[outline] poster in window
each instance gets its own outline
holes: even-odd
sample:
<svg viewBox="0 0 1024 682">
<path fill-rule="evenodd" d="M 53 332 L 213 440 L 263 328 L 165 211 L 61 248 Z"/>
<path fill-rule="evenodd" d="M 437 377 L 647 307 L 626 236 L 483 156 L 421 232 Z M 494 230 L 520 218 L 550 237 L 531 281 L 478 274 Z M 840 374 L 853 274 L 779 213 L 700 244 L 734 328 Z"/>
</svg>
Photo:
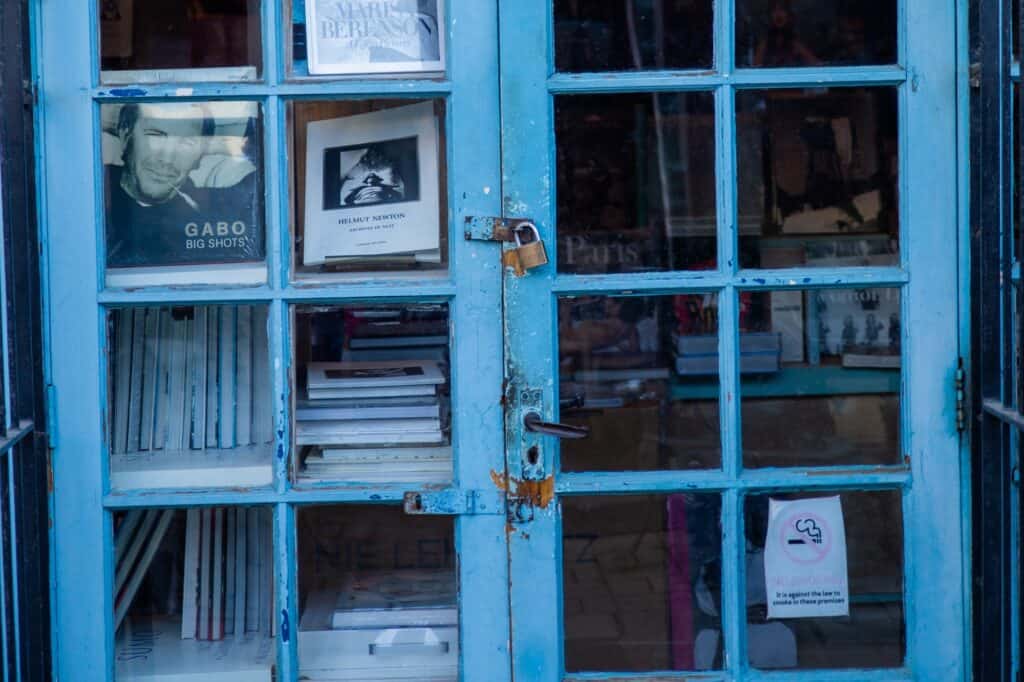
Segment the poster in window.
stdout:
<svg viewBox="0 0 1024 682">
<path fill-rule="evenodd" d="M 306 6 L 308 57 L 310 74 L 351 74 L 433 72 L 444 71 L 444 21 L 441 0 L 308 0 Z"/>
<path fill-rule="evenodd" d="M 102 106 L 105 191 L 106 267 L 123 268 L 240 263 L 263 261 L 265 253 L 258 105 L 253 102 L 199 102 L 131 103 Z"/>
<path fill-rule="evenodd" d="M 307 128 L 306 185 L 303 261 L 307 265 L 371 256 L 417 253 L 439 249 L 438 124 L 432 101 L 310 123 Z"/>
</svg>

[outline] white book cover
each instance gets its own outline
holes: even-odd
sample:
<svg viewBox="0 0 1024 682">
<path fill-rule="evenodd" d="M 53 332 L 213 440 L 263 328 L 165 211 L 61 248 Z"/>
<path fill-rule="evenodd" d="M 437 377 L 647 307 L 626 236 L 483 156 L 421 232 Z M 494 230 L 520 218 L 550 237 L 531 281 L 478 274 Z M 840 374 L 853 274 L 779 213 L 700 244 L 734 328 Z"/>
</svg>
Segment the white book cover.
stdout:
<svg viewBox="0 0 1024 682">
<path fill-rule="evenodd" d="M 347 576 L 335 598 L 335 607 L 331 624 L 334 629 L 357 627 L 401 627 L 409 625 L 428 625 L 441 626 L 457 624 L 457 599 L 455 573 L 451 571 L 395 570 Z"/>
<path fill-rule="evenodd" d="M 159 387 L 158 372 L 158 358 L 161 340 L 159 334 L 160 309 L 156 307 L 149 307 L 145 312 L 142 387 L 140 392 L 141 400 L 140 450 L 152 450 L 155 413 Z"/>
<path fill-rule="evenodd" d="M 317 434 L 299 434 L 296 440 L 299 445 L 356 446 L 391 445 L 416 445 L 439 444 L 445 441 L 443 434 L 438 431 L 382 433 L 356 433 L 352 434 L 334 433 L 321 435 Z"/>
<path fill-rule="evenodd" d="M 115 647 L 116 678 L 118 682 L 272 682 L 276 648 L 274 640 L 267 637 L 253 636 L 211 641 L 183 640 L 176 635 L 177 622 L 169 618 L 161 618 L 150 621 L 128 619 L 116 638 Z"/>
<path fill-rule="evenodd" d="M 306 265 L 325 263 L 335 258 L 400 253 L 439 248 L 440 218 L 438 163 L 438 125 L 433 102 L 421 103 L 328 120 L 310 122 L 307 128 L 306 183 L 303 260 Z"/>
<path fill-rule="evenodd" d="M 159 512 L 159 519 L 154 529 L 147 539 L 144 551 L 128 577 L 123 589 L 118 595 L 115 611 L 115 631 L 120 627 L 136 594 L 148 571 L 149 567 L 159 548 L 174 516 L 174 510 L 166 509 Z"/>
<path fill-rule="evenodd" d="M 311 390 L 430 385 L 439 385 L 445 383 L 445 378 L 436 362 L 416 360 L 400 360 L 394 361 L 350 362 L 313 362 L 308 365 L 308 386 Z"/>
<path fill-rule="evenodd" d="M 310 74 L 370 74 L 444 71 L 445 39 L 444 0 L 392 0 L 383 4 L 376 0 L 309 0 L 306 4 L 308 66 Z"/>
<path fill-rule="evenodd" d="M 129 396 L 127 442 L 126 452 L 134 452 L 140 450 L 140 430 L 142 418 L 143 392 L 144 350 L 146 343 L 145 331 L 147 312 L 144 308 L 137 308 L 132 311 L 133 323 L 131 350 L 131 366 Z"/>
<path fill-rule="evenodd" d="M 218 382 L 219 366 L 219 341 L 221 306 L 210 306 L 208 312 L 206 362 L 206 412 L 207 416 L 205 442 L 207 448 L 218 448 L 219 396 L 219 386 Z"/>
<path fill-rule="evenodd" d="M 231 448 L 236 444 L 234 431 L 235 417 L 236 386 L 235 377 L 235 324 L 236 308 L 232 306 L 225 306 L 221 308 L 219 341 L 219 360 L 218 381 L 220 398 L 218 412 L 218 425 L 219 447 L 224 448 Z"/>
<path fill-rule="evenodd" d="M 200 528 L 201 524 L 200 512 L 199 508 L 189 508 L 186 513 L 186 523 L 185 550 L 183 576 L 181 639 L 195 639 L 198 633 L 199 565 Z"/>
<path fill-rule="evenodd" d="M 296 407 L 296 419 L 300 421 L 363 420 L 370 419 L 389 419 L 432 418 L 436 419 L 440 417 L 440 404 L 436 398 L 418 399 L 414 398 L 403 404 L 376 404 L 371 401 L 352 404 L 347 401 L 326 400 L 298 401 Z"/>
<path fill-rule="evenodd" d="M 805 337 L 804 328 L 803 291 L 774 291 L 770 293 L 771 303 L 771 326 L 773 331 L 781 335 L 781 362 L 804 362 L 804 343 Z"/>
<path fill-rule="evenodd" d="M 386 398 L 390 397 L 399 398 L 427 396 L 432 396 L 436 394 L 436 385 L 402 385 L 400 386 L 389 386 L 358 388 L 333 388 L 309 389 L 307 395 L 309 399 L 347 399 Z"/>
<path fill-rule="evenodd" d="M 124 586 L 135 563 L 150 537 L 158 519 L 160 511 L 153 509 L 148 509 L 145 514 L 143 521 L 132 539 L 126 552 L 116 568 L 114 594 L 119 595 Z"/>
<path fill-rule="evenodd" d="M 259 487 L 269 485 L 273 479 L 273 443 L 232 449 L 218 449 L 175 451 L 159 451 L 121 455 L 111 455 L 110 460 L 110 481 L 112 489 L 121 490 L 148 488 L 168 488 L 179 489 L 195 487 Z"/>
<path fill-rule="evenodd" d="M 236 322 L 236 400 L 235 425 L 236 443 L 240 445 L 247 445 L 251 443 L 252 405 L 252 307 L 247 305 L 241 305 L 237 307 Z"/>
</svg>

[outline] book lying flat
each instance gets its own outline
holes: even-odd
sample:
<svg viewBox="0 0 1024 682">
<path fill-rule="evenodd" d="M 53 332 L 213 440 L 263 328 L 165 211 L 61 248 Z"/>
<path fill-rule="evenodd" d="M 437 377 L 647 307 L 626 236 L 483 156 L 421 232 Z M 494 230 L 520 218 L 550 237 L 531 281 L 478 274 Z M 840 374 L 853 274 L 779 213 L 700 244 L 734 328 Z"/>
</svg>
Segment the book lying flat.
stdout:
<svg viewBox="0 0 1024 682">
<path fill-rule="evenodd" d="M 298 434 L 296 440 L 298 445 L 325 445 L 354 446 L 420 444 L 438 444 L 444 441 L 443 433 L 439 430 L 416 432 L 406 431 L 391 433 L 354 433 Z"/>
<path fill-rule="evenodd" d="M 315 436 L 338 434 L 354 435 L 359 434 L 388 434 L 408 432 L 427 432 L 441 429 L 440 420 L 436 418 L 410 419 L 338 420 L 302 421 L 296 424 L 296 433 L 300 436 L 306 435 Z"/>
<path fill-rule="evenodd" d="M 429 460 L 452 461 L 452 446 L 433 446 L 431 447 L 372 448 L 321 448 L 320 455 L 326 460 L 333 460 L 349 462 L 380 462 Z"/>
<path fill-rule="evenodd" d="M 351 349 L 392 348 L 423 346 L 445 346 L 449 343 L 447 334 L 431 334 L 427 335 L 410 335 L 376 336 L 357 337 L 351 338 L 349 344 Z"/>
<path fill-rule="evenodd" d="M 332 629 L 363 627 L 441 626 L 458 624 L 455 571 L 394 570 L 348 575 L 336 594 L 331 624 Z"/>
<path fill-rule="evenodd" d="M 329 421 L 342 420 L 393 419 L 397 420 L 406 419 L 427 418 L 438 419 L 440 415 L 440 405 L 437 398 L 411 398 L 404 402 L 379 403 L 371 400 L 356 403 L 340 400 L 312 400 L 298 401 L 296 405 L 295 416 L 298 421 Z"/>
<path fill-rule="evenodd" d="M 273 444 L 267 444 L 220 450 L 166 450 L 143 453 L 110 455 L 110 481 L 112 489 L 178 488 L 195 487 L 252 487 L 269 485 L 273 478 Z"/>
<path fill-rule="evenodd" d="M 350 399 L 375 398 L 425 396 L 433 396 L 436 392 L 436 385 L 401 385 L 399 386 L 383 386 L 348 388 L 323 388 L 319 389 L 311 388 L 307 390 L 308 399 Z"/>
<path fill-rule="evenodd" d="M 413 360 L 391 361 L 310 363 L 308 367 L 308 386 L 311 390 L 430 385 L 444 384 L 445 379 L 436 362 Z"/>
</svg>

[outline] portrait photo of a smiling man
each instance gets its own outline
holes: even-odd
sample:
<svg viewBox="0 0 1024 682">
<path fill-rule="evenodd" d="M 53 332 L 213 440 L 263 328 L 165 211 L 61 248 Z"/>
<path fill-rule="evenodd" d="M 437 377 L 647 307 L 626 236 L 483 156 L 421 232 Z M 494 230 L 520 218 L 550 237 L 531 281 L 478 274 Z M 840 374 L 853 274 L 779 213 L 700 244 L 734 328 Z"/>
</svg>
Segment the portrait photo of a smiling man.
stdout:
<svg viewBox="0 0 1024 682">
<path fill-rule="evenodd" d="M 106 260 L 108 268 L 234 263 L 263 260 L 265 254 L 259 144 L 258 105 L 246 102 L 178 102 L 172 103 L 133 103 L 103 106 L 106 227 Z"/>
</svg>

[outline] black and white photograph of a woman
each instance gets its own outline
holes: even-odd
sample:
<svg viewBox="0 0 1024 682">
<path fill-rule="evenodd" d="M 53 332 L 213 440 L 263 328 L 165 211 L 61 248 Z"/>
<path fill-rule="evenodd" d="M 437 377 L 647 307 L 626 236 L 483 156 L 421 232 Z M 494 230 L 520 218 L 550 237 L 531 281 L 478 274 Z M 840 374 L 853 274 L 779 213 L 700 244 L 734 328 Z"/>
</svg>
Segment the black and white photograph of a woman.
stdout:
<svg viewBox="0 0 1024 682">
<path fill-rule="evenodd" d="M 399 203 L 419 200 L 419 166 L 416 136 L 367 144 L 327 148 L 324 152 L 323 197 L 323 210 L 345 209 L 361 206 Z"/>
</svg>

